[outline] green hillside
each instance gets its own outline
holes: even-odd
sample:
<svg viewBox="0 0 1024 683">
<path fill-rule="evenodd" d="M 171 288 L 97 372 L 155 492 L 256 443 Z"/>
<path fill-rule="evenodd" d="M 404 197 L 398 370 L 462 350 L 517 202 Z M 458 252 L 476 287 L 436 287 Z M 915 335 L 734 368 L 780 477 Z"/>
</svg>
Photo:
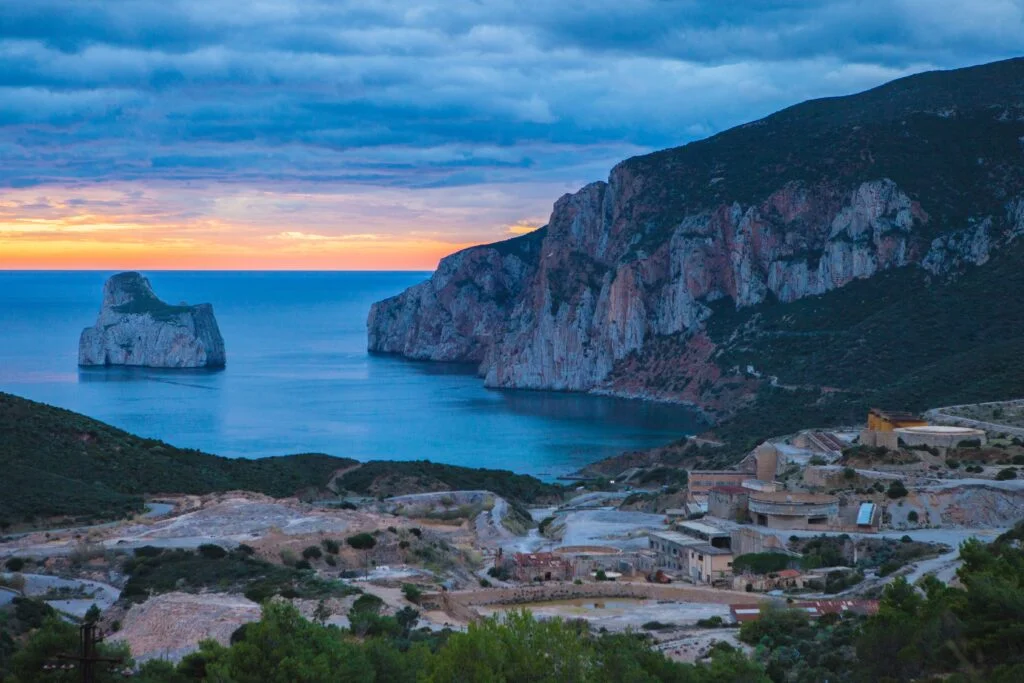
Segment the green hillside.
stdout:
<svg viewBox="0 0 1024 683">
<path fill-rule="evenodd" d="M 85 416 L 0 392 L 0 520 L 12 523 L 34 518 L 67 517 L 82 520 L 117 517 L 142 508 L 142 494 L 173 493 L 199 494 L 236 489 L 244 489 L 282 498 L 311 487 L 324 488 L 335 470 L 353 465 L 356 461 L 319 454 L 295 455 L 254 460 L 225 458 L 187 449 L 176 448 L 158 440 L 140 438 Z"/>
<path fill-rule="evenodd" d="M 716 429 L 723 436 L 747 446 L 762 438 L 810 426 L 862 422 L 869 406 L 919 410 L 948 404 L 1024 397 L 1024 299 L 1015 293 L 1024 291 L 1024 244 L 1017 243 L 1001 251 L 985 266 L 971 267 L 954 279 L 940 280 L 913 266 L 862 279 L 826 294 L 786 304 L 770 303 L 738 311 L 724 304 L 708 321 L 708 333 L 724 349 L 716 361 L 724 369 L 750 365 L 787 387 L 828 387 L 824 390 L 764 388 L 756 403 Z"/>
</svg>

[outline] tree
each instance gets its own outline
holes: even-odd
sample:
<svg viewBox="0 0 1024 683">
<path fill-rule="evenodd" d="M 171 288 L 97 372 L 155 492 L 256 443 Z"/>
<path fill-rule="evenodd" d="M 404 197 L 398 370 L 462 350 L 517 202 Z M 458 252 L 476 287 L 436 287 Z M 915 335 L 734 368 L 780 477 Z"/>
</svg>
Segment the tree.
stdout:
<svg viewBox="0 0 1024 683">
<path fill-rule="evenodd" d="M 346 541 L 352 548 L 359 550 L 369 550 L 376 546 L 376 540 L 370 533 L 360 533 L 347 538 Z"/>
<path fill-rule="evenodd" d="M 73 670 L 52 672 L 44 670 L 44 665 L 55 660 L 58 655 L 71 654 L 80 651 L 79 628 L 64 621 L 52 612 L 29 638 L 25 644 L 11 659 L 11 670 L 19 683 L 70 683 L 80 680 L 79 672 Z M 122 644 L 114 645 L 100 643 L 97 647 L 97 654 L 102 657 L 115 658 L 122 657 L 126 666 L 132 665 L 127 646 Z M 97 666 L 96 681 L 102 683 L 109 681 L 123 680 L 121 676 L 112 672 L 110 664 L 102 664 Z"/>
<path fill-rule="evenodd" d="M 403 633 L 407 638 L 409 633 L 415 626 L 419 619 L 420 614 L 419 611 L 407 606 L 395 613 L 395 618 Z"/>
<path fill-rule="evenodd" d="M 894 480 L 890 484 L 887 492 L 887 496 L 892 499 L 897 499 L 908 495 L 908 491 L 902 482 L 898 480 Z"/>
<path fill-rule="evenodd" d="M 408 583 L 404 583 L 401 590 L 405 598 L 410 602 L 418 604 L 422 596 L 423 592 L 419 587 L 414 584 Z"/>
<path fill-rule="evenodd" d="M 95 623 L 102 617 L 102 612 L 98 606 L 94 602 L 90 607 L 85 613 L 83 621 L 87 623 Z"/>
<path fill-rule="evenodd" d="M 269 602 L 264 605 L 261 620 L 248 629 L 244 640 L 220 652 L 212 652 L 212 657 L 205 663 L 208 681 L 239 683 L 319 683 L 323 681 L 336 681 L 344 683 L 373 683 L 374 674 L 371 664 L 358 645 L 344 641 L 338 629 L 321 627 L 302 618 L 297 609 L 288 603 Z"/>
<path fill-rule="evenodd" d="M 1011 467 L 1012 468 L 1008 468 L 1000 470 L 995 477 L 996 480 L 1002 481 L 1009 480 L 1013 480 L 1017 478 L 1017 473 L 1016 469 Z"/>
<path fill-rule="evenodd" d="M 313 613 L 314 621 L 322 626 L 325 625 L 328 620 L 332 615 L 332 611 L 324 599 L 320 599 Z"/>
</svg>

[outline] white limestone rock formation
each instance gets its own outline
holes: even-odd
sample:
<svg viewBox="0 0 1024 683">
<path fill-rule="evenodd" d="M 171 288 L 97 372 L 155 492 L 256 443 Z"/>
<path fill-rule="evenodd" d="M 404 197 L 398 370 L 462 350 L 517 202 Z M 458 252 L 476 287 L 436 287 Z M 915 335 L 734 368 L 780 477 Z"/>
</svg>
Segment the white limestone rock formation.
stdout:
<svg viewBox="0 0 1024 683">
<path fill-rule="evenodd" d="M 226 360 L 224 342 L 210 304 L 186 305 L 169 305 L 155 295 L 148 279 L 136 272 L 126 272 L 111 276 L 104 285 L 103 303 L 96 324 L 82 331 L 79 346 L 79 366 L 137 366 L 159 368 L 219 368 L 225 366 Z"/>
</svg>

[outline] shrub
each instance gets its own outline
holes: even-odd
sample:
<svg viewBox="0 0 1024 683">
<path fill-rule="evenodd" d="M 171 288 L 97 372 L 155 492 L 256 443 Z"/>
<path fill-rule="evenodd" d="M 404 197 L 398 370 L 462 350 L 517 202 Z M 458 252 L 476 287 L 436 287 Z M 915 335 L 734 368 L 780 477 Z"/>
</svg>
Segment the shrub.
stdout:
<svg viewBox="0 0 1024 683">
<path fill-rule="evenodd" d="M 919 516 L 917 512 L 912 510 L 908 513 L 907 518 L 908 522 L 913 523 L 917 523 L 919 519 Z"/>
<path fill-rule="evenodd" d="M 701 619 L 696 622 L 697 626 L 704 628 L 718 628 L 724 626 L 724 621 L 721 617 L 716 615 L 706 619 Z"/>
<path fill-rule="evenodd" d="M 294 566 L 298 560 L 297 554 L 293 550 L 285 548 L 280 551 L 280 556 L 283 564 L 290 566 Z"/>
<path fill-rule="evenodd" d="M 1020 454 L 1013 456 L 1011 461 L 1015 465 L 1024 465 L 1024 454 Z"/>
<path fill-rule="evenodd" d="M 897 570 L 902 566 L 900 562 L 896 560 L 890 560 L 880 565 L 878 572 L 878 576 L 887 576 Z"/>
<path fill-rule="evenodd" d="M 409 529 L 410 533 L 418 538 L 422 537 L 422 533 L 420 529 L 416 527 L 413 527 Z"/>
<path fill-rule="evenodd" d="M 306 547 L 302 552 L 302 557 L 307 560 L 317 559 L 321 558 L 323 554 L 319 546 L 313 546 Z"/>
<path fill-rule="evenodd" d="M 737 573 L 749 571 L 755 574 L 766 574 L 781 571 L 789 567 L 791 562 L 790 556 L 782 553 L 766 552 L 762 553 L 749 553 L 736 557 L 733 562 L 733 570 Z"/>
<path fill-rule="evenodd" d="M 142 546 L 134 550 L 134 557 L 147 558 L 156 557 L 163 553 L 163 549 L 152 546 Z"/>
<path fill-rule="evenodd" d="M 480 578 L 479 581 L 479 585 L 484 588 L 488 588 L 492 586 L 493 584 L 488 580 L 484 578 Z"/>
<path fill-rule="evenodd" d="M 346 540 L 349 546 L 358 550 L 369 550 L 376 546 L 376 539 L 370 534 L 365 532 L 348 537 Z"/>
<path fill-rule="evenodd" d="M 198 547 L 197 551 L 199 555 L 205 558 L 214 560 L 221 559 L 227 556 L 227 551 L 219 545 L 211 544 L 203 544 Z"/>
<path fill-rule="evenodd" d="M 643 624 L 642 628 L 646 630 L 665 630 L 675 628 L 675 624 L 671 623 L 665 623 L 657 621 L 651 621 Z"/>
<path fill-rule="evenodd" d="M 819 466 L 827 464 L 827 460 L 823 457 L 819 455 L 815 455 L 809 459 L 808 464 L 812 466 Z"/>
<path fill-rule="evenodd" d="M 397 534 L 398 532 L 396 527 L 394 526 L 388 526 L 387 529 L 388 532 Z"/>
<path fill-rule="evenodd" d="M 607 581 L 608 579 L 607 575 L 604 569 L 598 569 L 595 574 L 595 579 L 598 581 Z"/>
<path fill-rule="evenodd" d="M 311 563 L 307 559 L 302 559 L 297 561 L 294 565 L 296 569 L 301 570 L 313 570 Z"/>
<path fill-rule="evenodd" d="M 908 492 L 902 481 L 894 480 L 889 486 L 887 493 L 887 496 L 892 499 L 896 499 L 907 496 Z"/>
<path fill-rule="evenodd" d="M 905 535 L 900 538 L 902 543 L 909 543 L 913 542 L 913 540 L 909 535 Z"/>
<path fill-rule="evenodd" d="M 409 583 L 404 583 L 401 590 L 405 598 L 411 602 L 418 604 L 423 594 L 422 590 L 416 585 Z"/>
<path fill-rule="evenodd" d="M 325 557 L 325 561 L 329 566 L 333 567 L 337 566 L 337 558 L 333 555 L 328 555 Z"/>
<path fill-rule="evenodd" d="M 343 501 L 336 506 L 339 508 L 345 510 L 356 510 L 358 506 L 348 501 Z"/>
<path fill-rule="evenodd" d="M 946 459 L 946 466 L 952 469 L 957 469 L 960 465 L 959 461 L 952 459 Z"/>
<path fill-rule="evenodd" d="M 255 549 L 247 544 L 239 544 L 236 549 L 239 553 L 245 556 L 251 556 L 255 555 Z"/>
<path fill-rule="evenodd" d="M 336 555 L 340 552 L 340 544 L 337 540 L 331 539 L 323 539 L 321 542 L 323 549 L 328 553 Z"/>
<path fill-rule="evenodd" d="M 1017 471 L 1013 468 L 1008 468 L 1000 471 L 995 477 L 996 480 L 1003 481 L 1008 480 L 1012 480 L 1017 478 Z"/>
<path fill-rule="evenodd" d="M 15 557 L 10 557 L 5 563 L 5 568 L 12 572 L 18 572 L 22 570 L 25 564 L 25 560 L 23 558 Z"/>
</svg>

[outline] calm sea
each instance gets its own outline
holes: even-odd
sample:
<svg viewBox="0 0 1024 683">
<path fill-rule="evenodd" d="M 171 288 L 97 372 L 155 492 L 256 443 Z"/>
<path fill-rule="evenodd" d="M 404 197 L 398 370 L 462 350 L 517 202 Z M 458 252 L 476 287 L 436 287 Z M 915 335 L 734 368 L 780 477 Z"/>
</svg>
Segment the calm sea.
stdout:
<svg viewBox="0 0 1024 683">
<path fill-rule="evenodd" d="M 228 367 L 221 371 L 166 371 L 146 369 L 78 369 L 77 346 L 80 330 L 95 321 L 107 272 L 0 272 L 0 390 L 77 411 L 140 435 L 227 456 L 254 458 L 300 452 L 322 452 L 359 459 L 427 460 L 467 466 L 502 468 L 549 478 L 624 450 L 661 444 L 694 431 L 698 424 L 691 412 L 677 407 L 572 394 L 488 390 L 467 369 L 375 356 L 366 353 L 365 321 L 370 304 L 425 279 L 429 273 L 387 272 L 147 272 L 157 294 L 169 302 L 212 303 L 227 347 Z"/>
</svg>

